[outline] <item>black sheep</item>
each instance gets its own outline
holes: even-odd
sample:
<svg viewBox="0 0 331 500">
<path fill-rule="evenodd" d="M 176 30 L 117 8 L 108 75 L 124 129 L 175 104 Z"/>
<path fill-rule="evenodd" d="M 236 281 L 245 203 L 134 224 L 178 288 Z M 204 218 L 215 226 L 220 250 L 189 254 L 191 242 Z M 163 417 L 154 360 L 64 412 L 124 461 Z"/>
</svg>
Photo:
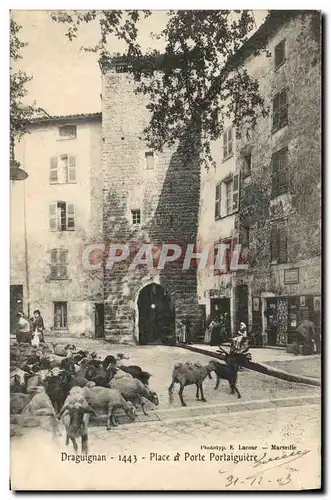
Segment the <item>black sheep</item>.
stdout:
<svg viewBox="0 0 331 500">
<path fill-rule="evenodd" d="M 135 365 L 131 365 L 127 366 L 121 365 L 120 367 L 124 372 L 129 373 L 132 377 L 137 379 L 141 381 L 144 385 L 148 386 L 149 384 L 149 379 L 152 375 L 147 372 L 143 371 L 139 366 Z"/>
</svg>

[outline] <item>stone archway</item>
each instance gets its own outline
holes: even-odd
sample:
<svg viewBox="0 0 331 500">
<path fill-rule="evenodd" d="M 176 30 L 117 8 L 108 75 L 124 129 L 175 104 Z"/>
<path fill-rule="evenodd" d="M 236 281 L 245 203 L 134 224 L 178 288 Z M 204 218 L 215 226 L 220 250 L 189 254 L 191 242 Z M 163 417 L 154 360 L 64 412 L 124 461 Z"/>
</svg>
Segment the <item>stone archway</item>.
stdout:
<svg viewBox="0 0 331 500">
<path fill-rule="evenodd" d="M 150 344 L 154 345 L 163 344 L 170 345 L 175 343 L 175 318 L 174 309 L 170 295 L 160 284 L 152 283 L 140 290 L 137 303 L 138 311 L 139 345 L 145 345 Z"/>
</svg>

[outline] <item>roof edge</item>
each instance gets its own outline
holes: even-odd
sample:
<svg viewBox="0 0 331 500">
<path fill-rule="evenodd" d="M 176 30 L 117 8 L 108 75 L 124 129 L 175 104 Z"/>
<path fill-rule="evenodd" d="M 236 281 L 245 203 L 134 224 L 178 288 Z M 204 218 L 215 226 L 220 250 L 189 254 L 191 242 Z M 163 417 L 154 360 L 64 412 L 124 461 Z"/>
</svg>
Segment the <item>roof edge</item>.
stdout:
<svg viewBox="0 0 331 500">
<path fill-rule="evenodd" d="M 68 115 L 41 116 L 30 119 L 30 124 L 48 123 L 53 122 L 66 122 L 73 121 L 96 120 L 102 120 L 102 112 L 97 112 L 95 113 L 78 114 Z"/>
</svg>

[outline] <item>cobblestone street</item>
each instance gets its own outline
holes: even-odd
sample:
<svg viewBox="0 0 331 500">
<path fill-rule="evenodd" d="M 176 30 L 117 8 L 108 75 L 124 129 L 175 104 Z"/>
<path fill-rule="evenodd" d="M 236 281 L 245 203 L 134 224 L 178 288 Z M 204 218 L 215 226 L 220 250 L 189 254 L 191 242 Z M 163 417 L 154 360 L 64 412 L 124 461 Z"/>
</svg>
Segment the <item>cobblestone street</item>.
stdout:
<svg viewBox="0 0 331 500">
<path fill-rule="evenodd" d="M 123 425 L 106 432 L 105 427 L 91 428 L 89 434 L 90 454 L 105 454 L 106 462 L 80 463 L 61 461 L 62 452 L 73 453 L 72 448 L 64 445 L 64 436 L 57 442 L 51 442 L 49 436 L 37 438 L 33 435 L 12 441 L 12 463 L 19 464 L 19 470 L 12 469 L 12 478 L 19 484 L 20 478 L 32 488 L 45 486 L 56 489 L 88 488 L 97 475 L 99 489 L 167 489 L 234 489 L 290 489 L 319 488 L 320 452 L 320 412 L 318 404 L 307 404 L 303 406 L 278 407 L 249 410 L 160 422 L 153 422 Z M 221 462 L 216 458 L 224 452 L 245 455 L 244 446 L 249 446 L 260 460 L 263 456 L 265 463 L 254 467 L 252 463 Z M 39 460 L 48 463 L 48 473 L 42 477 L 32 473 Z M 273 446 L 290 446 L 292 451 L 272 451 Z M 180 453 L 178 462 L 174 461 L 174 455 Z M 61 479 L 61 486 L 57 480 L 58 474 Z M 29 444 L 33 439 L 33 449 Z"/>
</svg>

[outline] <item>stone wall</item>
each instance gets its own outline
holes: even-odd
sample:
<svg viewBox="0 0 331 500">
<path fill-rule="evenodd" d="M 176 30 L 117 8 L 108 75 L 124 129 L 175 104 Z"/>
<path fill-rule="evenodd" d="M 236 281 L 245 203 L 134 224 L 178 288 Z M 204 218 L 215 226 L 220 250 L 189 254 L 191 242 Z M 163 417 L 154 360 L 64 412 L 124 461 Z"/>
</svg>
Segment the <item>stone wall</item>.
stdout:
<svg viewBox="0 0 331 500">
<path fill-rule="evenodd" d="M 163 243 L 176 243 L 186 249 L 187 243 L 196 243 L 200 181 L 200 173 L 199 164 L 190 140 L 177 145 L 173 150 L 165 149 L 163 153 L 154 154 L 154 169 L 150 170 L 146 169 L 145 154 L 149 150 L 142 138 L 144 128 L 149 117 L 146 108 L 147 101 L 134 93 L 136 82 L 127 74 L 109 70 L 103 74 L 103 143 L 102 160 L 104 181 L 103 204 L 103 224 L 105 243 L 130 243 L 134 249 L 142 242 L 151 243 L 157 248 Z M 105 307 L 105 327 L 106 337 L 112 341 L 130 343 L 139 341 L 137 300 L 140 291 L 144 286 L 153 282 L 161 285 L 170 294 L 177 320 L 187 313 L 191 318 L 195 330 L 198 328 L 197 284 L 196 269 L 192 267 L 186 271 L 182 271 L 180 262 L 166 266 L 164 270 L 153 269 L 141 266 L 133 271 L 128 271 L 128 264 L 132 261 L 134 254 L 127 261 L 105 270 L 104 279 Z M 131 213 L 132 209 L 141 209 L 142 223 L 139 227 L 131 225 Z"/>
</svg>

